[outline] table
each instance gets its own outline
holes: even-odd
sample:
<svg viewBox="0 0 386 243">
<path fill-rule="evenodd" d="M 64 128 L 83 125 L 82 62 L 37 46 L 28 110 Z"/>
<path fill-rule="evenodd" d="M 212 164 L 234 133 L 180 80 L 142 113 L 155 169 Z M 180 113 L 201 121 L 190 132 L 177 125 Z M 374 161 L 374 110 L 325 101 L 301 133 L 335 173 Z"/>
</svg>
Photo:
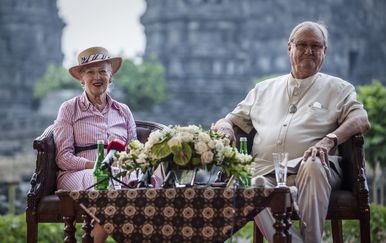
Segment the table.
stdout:
<svg viewBox="0 0 386 243">
<path fill-rule="evenodd" d="M 90 234 L 92 227 L 90 223 L 91 217 L 100 223 L 109 234 L 118 242 L 223 242 L 249 221 L 253 220 L 254 216 L 266 207 L 270 207 L 276 221 L 274 225 L 276 232 L 274 236 L 274 242 L 291 242 L 291 237 L 288 230 L 291 225 L 290 218 L 292 210 L 292 201 L 288 188 L 256 188 L 252 187 L 235 189 L 229 188 L 205 187 L 190 187 L 186 188 L 152 189 L 146 188 L 103 191 L 57 191 L 56 194 L 60 197 L 64 223 L 65 221 L 64 231 L 65 235 L 64 242 L 75 242 L 75 218 L 76 212 L 80 207 L 84 212 L 83 217 L 85 221 L 83 228 L 85 233 L 82 238 L 83 242 L 93 242 Z"/>
</svg>

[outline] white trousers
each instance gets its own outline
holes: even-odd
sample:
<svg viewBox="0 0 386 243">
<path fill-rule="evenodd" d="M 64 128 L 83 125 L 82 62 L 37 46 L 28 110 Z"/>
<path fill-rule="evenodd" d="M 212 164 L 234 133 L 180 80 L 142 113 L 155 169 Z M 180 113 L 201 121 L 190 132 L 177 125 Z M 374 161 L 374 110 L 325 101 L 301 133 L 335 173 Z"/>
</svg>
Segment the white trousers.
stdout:
<svg viewBox="0 0 386 243">
<path fill-rule="evenodd" d="M 299 208 L 299 213 L 301 225 L 301 230 L 300 235 L 291 227 L 290 232 L 292 236 L 292 242 L 297 242 L 316 243 L 321 242 L 325 219 L 328 210 L 329 200 L 332 189 L 339 188 L 341 181 L 340 175 L 334 169 L 323 166 L 318 156 L 313 162 L 310 157 L 306 162 L 302 162 L 299 167 L 297 174 L 287 176 L 287 186 L 296 186 L 298 191 L 297 201 Z M 274 222 L 274 219 L 271 213 L 270 209 L 266 208 L 255 217 L 255 221 L 262 233 L 269 242 L 273 242 L 273 234 L 276 232 L 273 226 Z M 274 187 L 276 183 L 275 176 L 268 175 L 264 177 L 265 187 Z M 332 162 L 330 166 L 334 166 Z"/>
</svg>

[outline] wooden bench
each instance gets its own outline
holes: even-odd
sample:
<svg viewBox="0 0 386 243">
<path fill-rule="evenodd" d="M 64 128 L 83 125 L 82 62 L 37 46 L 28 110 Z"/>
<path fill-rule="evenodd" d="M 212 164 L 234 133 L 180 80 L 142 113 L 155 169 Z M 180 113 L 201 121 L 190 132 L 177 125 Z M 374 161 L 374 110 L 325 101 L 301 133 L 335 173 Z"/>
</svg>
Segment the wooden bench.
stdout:
<svg viewBox="0 0 386 243">
<path fill-rule="evenodd" d="M 38 232 L 38 223 L 63 223 L 63 216 L 61 212 L 59 197 L 55 195 L 56 187 L 56 178 L 58 170 L 55 160 L 55 144 L 53 134 L 53 124 L 44 131 L 42 135 L 36 138 L 33 143 L 33 148 L 37 151 L 36 168 L 30 182 L 31 184 L 31 188 L 27 196 L 26 220 L 27 222 L 27 242 L 32 243 L 37 242 Z M 146 121 L 136 121 L 137 139 L 142 142 L 146 142 L 150 133 L 154 130 L 161 130 L 165 128 L 165 126 L 158 123 Z M 82 215 L 78 214 L 76 218 L 76 222 L 83 222 Z"/>
<path fill-rule="evenodd" d="M 362 243 L 366 243 L 370 242 L 370 216 L 369 193 L 366 174 L 363 144 L 364 146 L 364 139 L 361 133 L 353 136 L 347 141 L 339 146 L 339 154 L 344 158 L 341 162 L 341 166 L 343 173 L 343 181 L 341 189 L 333 191 L 330 197 L 329 207 L 326 219 L 331 221 L 332 234 L 334 243 L 343 243 L 342 226 L 342 220 L 359 220 L 360 226 L 360 235 Z M 254 136 L 256 132 L 254 129 L 249 135 L 245 133 L 238 126 L 234 127 L 237 144 L 241 136 L 247 137 L 248 141 L 248 151 L 251 151 Z M 256 242 L 263 242 L 263 236 L 256 224 L 254 231 Z M 299 219 L 298 215 L 295 214 L 291 217 L 294 221 Z"/>
</svg>

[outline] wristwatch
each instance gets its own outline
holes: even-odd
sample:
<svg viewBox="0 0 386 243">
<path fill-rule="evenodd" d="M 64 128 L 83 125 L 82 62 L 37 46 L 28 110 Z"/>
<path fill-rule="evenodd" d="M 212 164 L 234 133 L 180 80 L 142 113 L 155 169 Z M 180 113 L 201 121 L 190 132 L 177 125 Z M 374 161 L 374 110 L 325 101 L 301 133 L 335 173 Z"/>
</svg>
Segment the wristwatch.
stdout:
<svg viewBox="0 0 386 243">
<path fill-rule="evenodd" d="M 324 136 L 331 140 L 333 140 L 334 144 L 334 149 L 338 144 L 338 142 L 337 135 L 333 133 L 330 133 Z"/>
</svg>

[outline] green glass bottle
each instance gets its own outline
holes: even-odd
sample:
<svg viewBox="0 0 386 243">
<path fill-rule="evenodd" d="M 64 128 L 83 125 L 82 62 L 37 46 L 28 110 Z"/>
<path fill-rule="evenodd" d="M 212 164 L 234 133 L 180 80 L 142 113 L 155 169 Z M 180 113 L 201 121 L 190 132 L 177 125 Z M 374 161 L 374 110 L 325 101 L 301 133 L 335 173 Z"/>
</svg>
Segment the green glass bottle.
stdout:
<svg viewBox="0 0 386 243">
<path fill-rule="evenodd" d="M 242 154 L 248 154 L 247 145 L 247 138 L 245 137 L 240 137 L 240 143 L 239 152 Z"/>
<path fill-rule="evenodd" d="M 98 183 L 94 188 L 97 190 L 107 190 L 109 185 L 108 176 L 107 170 L 101 170 L 101 168 L 100 168 L 104 159 L 104 141 L 102 140 L 98 140 L 97 143 L 98 152 L 96 161 L 94 165 L 93 174 L 93 175 Z"/>
<path fill-rule="evenodd" d="M 239 152 L 246 155 L 248 154 L 247 141 L 247 137 L 240 137 L 240 141 Z M 251 186 L 251 179 L 248 175 L 247 177 L 240 178 L 245 187 Z"/>
</svg>

